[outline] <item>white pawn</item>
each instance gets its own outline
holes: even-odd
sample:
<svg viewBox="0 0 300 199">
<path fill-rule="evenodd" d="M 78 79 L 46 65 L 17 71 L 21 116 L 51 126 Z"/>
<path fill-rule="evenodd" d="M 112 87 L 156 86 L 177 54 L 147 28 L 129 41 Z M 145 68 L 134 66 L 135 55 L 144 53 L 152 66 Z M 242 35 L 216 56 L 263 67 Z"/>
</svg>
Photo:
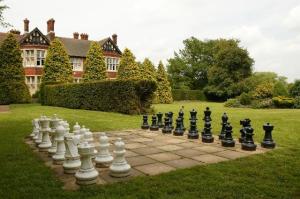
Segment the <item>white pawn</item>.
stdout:
<svg viewBox="0 0 300 199">
<path fill-rule="evenodd" d="M 48 154 L 51 158 L 56 152 L 57 148 L 56 136 L 57 137 L 56 129 L 58 126 L 60 121 L 62 121 L 62 119 L 59 119 L 55 113 L 53 117 L 51 120 L 51 133 L 50 131 L 52 145 L 50 149 L 48 150 Z"/>
<path fill-rule="evenodd" d="M 66 121 L 64 121 L 63 125 L 65 129 L 65 134 L 69 134 L 70 130 L 70 127 L 68 122 Z"/>
<path fill-rule="evenodd" d="M 33 122 L 33 131 L 31 135 L 29 136 L 32 136 L 32 139 L 35 140 L 38 138 L 39 130 L 39 119 L 35 119 L 31 122 Z M 33 137 L 32 135 L 33 133 Z"/>
<path fill-rule="evenodd" d="M 81 159 L 81 166 L 79 170 L 77 171 L 75 175 L 76 181 L 77 184 L 84 185 L 92 184 L 96 183 L 98 175 L 99 175 L 98 171 L 94 168 L 94 166 L 92 162 L 92 156 L 94 153 L 94 149 L 95 147 L 87 142 L 84 142 L 78 146 L 78 151 L 80 155 Z"/>
<path fill-rule="evenodd" d="M 73 127 L 73 134 L 75 135 L 79 135 L 80 133 L 80 126 L 77 121 L 76 123 Z"/>
<path fill-rule="evenodd" d="M 92 143 L 94 141 L 92 131 L 91 133 L 90 129 L 86 129 L 84 136 L 85 140 L 89 143 Z"/>
<path fill-rule="evenodd" d="M 64 136 L 64 141 L 66 148 L 65 156 L 65 160 L 63 164 L 64 172 L 65 173 L 71 174 L 74 173 L 80 168 L 81 164 L 80 157 L 78 153 L 78 150 L 77 145 L 79 144 L 80 140 L 81 139 L 77 136 L 69 133 Z"/>
<path fill-rule="evenodd" d="M 104 132 L 100 134 L 99 141 L 99 145 L 98 152 L 95 159 L 96 167 L 108 167 L 107 164 L 110 164 L 112 162 L 113 158 L 109 152 L 109 142 L 108 138 Z"/>
<path fill-rule="evenodd" d="M 65 151 L 64 136 L 66 131 L 63 125 L 64 125 L 64 122 L 62 120 L 59 124 L 59 125 L 56 130 L 57 132 L 57 137 L 55 139 L 57 143 L 57 148 L 56 153 L 52 156 L 54 165 L 55 164 L 63 164 L 63 162 L 65 159 Z"/>
<path fill-rule="evenodd" d="M 51 142 L 49 135 L 50 130 L 51 132 L 50 125 L 50 118 L 44 117 L 40 119 L 41 128 L 40 131 L 42 134 L 42 142 L 38 145 L 39 149 L 39 151 L 48 151 L 48 150 L 51 146 L 52 145 Z"/>
<path fill-rule="evenodd" d="M 44 118 L 46 116 L 41 116 L 38 121 L 39 126 L 39 130 L 38 135 L 37 134 L 35 141 L 37 147 L 42 141 L 42 137 L 41 126 L 40 120 Z"/>
<path fill-rule="evenodd" d="M 117 140 L 115 143 L 115 151 L 114 149 L 115 158 L 112 163 L 110 167 L 109 166 L 110 171 L 110 175 L 114 177 L 125 177 L 130 175 L 131 166 L 128 164 L 125 158 L 126 149 L 125 151 L 125 145 L 121 138 L 117 138 Z"/>
</svg>

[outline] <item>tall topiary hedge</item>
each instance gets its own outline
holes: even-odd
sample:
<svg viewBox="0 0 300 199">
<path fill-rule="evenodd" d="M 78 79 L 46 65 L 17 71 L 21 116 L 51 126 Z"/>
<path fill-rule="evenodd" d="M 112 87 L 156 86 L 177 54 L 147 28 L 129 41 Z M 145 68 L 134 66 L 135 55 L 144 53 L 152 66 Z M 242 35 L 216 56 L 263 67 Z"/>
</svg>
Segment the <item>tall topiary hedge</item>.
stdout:
<svg viewBox="0 0 300 199">
<path fill-rule="evenodd" d="M 123 53 L 122 54 L 122 58 L 121 56 L 120 63 L 118 69 L 118 73 L 117 78 L 121 80 L 141 80 L 141 74 L 140 69 L 138 66 L 138 65 L 135 60 L 135 57 L 131 51 L 127 48 L 126 47 Z"/>
<path fill-rule="evenodd" d="M 94 42 L 92 42 L 90 46 L 90 48 L 87 54 L 87 55 L 84 66 L 85 66 L 85 68 L 83 78 L 85 82 L 92 81 L 103 80 L 107 78 L 106 71 L 106 67 L 105 60 L 103 54 L 102 49 L 99 44 L 100 43 Z"/>
<path fill-rule="evenodd" d="M 153 81 L 147 81 L 143 80 L 139 81 L 125 80 L 104 80 L 106 81 L 87 82 L 76 84 L 68 84 L 46 85 L 44 91 L 44 105 L 57 106 L 78 109 L 83 109 L 123 113 L 130 114 L 137 114 L 147 112 L 151 110 L 151 105 L 153 94 L 156 88 L 156 83 Z"/>
<path fill-rule="evenodd" d="M 22 65 L 22 60 L 21 53 L 18 42 L 13 34 L 9 34 L 6 38 L 2 43 L 0 47 L 0 104 L 21 103 L 26 103 L 30 102 L 30 96 L 28 88 L 25 83 L 25 78 L 24 69 Z"/>
<path fill-rule="evenodd" d="M 156 101 L 159 103 L 172 103 L 173 101 L 170 84 L 168 80 L 168 77 L 163 65 L 164 64 L 160 61 L 158 66 L 157 73 L 157 87 L 158 85 L 157 92 L 157 97 Z"/>
</svg>

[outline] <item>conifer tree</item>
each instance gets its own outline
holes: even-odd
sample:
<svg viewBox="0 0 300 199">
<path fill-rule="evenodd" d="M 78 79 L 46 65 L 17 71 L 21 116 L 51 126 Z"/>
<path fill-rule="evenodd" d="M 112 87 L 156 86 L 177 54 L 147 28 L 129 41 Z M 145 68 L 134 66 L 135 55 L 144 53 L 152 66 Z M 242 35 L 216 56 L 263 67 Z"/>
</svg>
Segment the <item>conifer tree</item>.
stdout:
<svg viewBox="0 0 300 199">
<path fill-rule="evenodd" d="M 147 58 L 145 58 L 141 66 L 141 70 L 140 68 L 141 74 L 141 78 L 145 80 L 149 80 L 156 81 L 156 71 L 154 66 L 152 62 Z"/>
<path fill-rule="evenodd" d="M 135 56 L 132 53 L 128 48 L 125 48 L 121 58 L 118 70 L 118 74 L 117 78 L 123 80 L 127 80 L 131 79 L 132 80 L 139 80 L 141 79 L 140 72 L 138 65 L 135 60 Z"/>
<path fill-rule="evenodd" d="M 46 58 L 45 60 L 44 75 L 42 79 L 43 83 L 52 82 L 58 82 L 65 83 L 72 82 L 73 80 L 72 71 L 72 67 L 70 63 L 69 57 L 63 45 L 59 39 L 55 38 L 51 43 L 48 49 Z"/>
<path fill-rule="evenodd" d="M 0 104 L 21 103 L 26 103 L 30 101 L 30 96 L 28 88 L 25 83 L 24 69 L 22 65 L 22 60 L 20 48 L 18 42 L 15 37 L 11 32 L 3 41 L 0 47 Z"/>
<path fill-rule="evenodd" d="M 92 42 L 90 46 L 90 48 L 87 54 L 86 60 L 84 66 L 85 66 L 85 70 L 83 78 L 84 78 L 84 81 L 91 81 L 102 80 L 106 79 L 107 75 L 106 74 L 106 66 L 105 61 L 102 50 L 98 42 Z"/>
<path fill-rule="evenodd" d="M 168 80 L 168 77 L 162 62 L 160 61 L 158 66 L 157 73 L 157 92 L 156 90 L 157 96 L 157 102 L 160 103 L 172 103 L 173 101 L 170 84 Z"/>
</svg>

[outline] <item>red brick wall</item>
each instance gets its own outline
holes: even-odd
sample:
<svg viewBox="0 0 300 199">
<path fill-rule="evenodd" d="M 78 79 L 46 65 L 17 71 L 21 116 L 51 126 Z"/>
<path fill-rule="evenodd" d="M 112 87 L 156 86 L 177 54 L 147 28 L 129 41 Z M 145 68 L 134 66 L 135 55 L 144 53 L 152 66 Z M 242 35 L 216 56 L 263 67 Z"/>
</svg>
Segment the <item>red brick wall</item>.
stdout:
<svg viewBox="0 0 300 199">
<path fill-rule="evenodd" d="M 26 77 L 27 76 L 42 75 L 43 73 L 43 68 L 39 67 L 26 67 L 24 68 L 25 72 Z"/>
<path fill-rule="evenodd" d="M 117 72 L 113 72 L 109 71 L 107 73 L 108 78 L 116 78 L 117 74 Z"/>
</svg>

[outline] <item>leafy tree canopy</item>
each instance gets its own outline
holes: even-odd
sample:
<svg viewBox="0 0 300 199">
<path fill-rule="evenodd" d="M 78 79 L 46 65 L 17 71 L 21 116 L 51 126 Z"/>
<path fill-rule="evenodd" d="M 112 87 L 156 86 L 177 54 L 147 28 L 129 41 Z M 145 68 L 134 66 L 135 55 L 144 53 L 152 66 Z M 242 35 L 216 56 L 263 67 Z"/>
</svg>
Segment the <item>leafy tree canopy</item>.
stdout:
<svg viewBox="0 0 300 199">
<path fill-rule="evenodd" d="M 170 84 L 168 80 L 168 76 L 166 72 L 162 62 L 160 61 L 158 66 L 157 73 L 157 93 L 156 91 L 157 98 L 157 102 L 160 103 L 172 103 L 173 101 Z"/>
<path fill-rule="evenodd" d="M 296 96 L 300 96 L 300 80 L 295 80 L 294 84 L 291 86 L 290 91 L 290 95 L 296 97 Z"/>
<path fill-rule="evenodd" d="M 147 58 L 145 58 L 143 62 L 140 66 L 141 68 L 140 67 L 141 73 L 141 77 L 142 79 L 156 81 L 156 71 L 154 66 L 152 62 Z"/>
<path fill-rule="evenodd" d="M 9 8 L 7 5 L 0 5 L 0 26 L 4 27 L 8 27 L 11 26 L 9 23 L 5 22 L 5 20 L 3 14 L 4 11 Z M 0 0 L 0 4 L 2 4 L 3 0 Z"/>
<path fill-rule="evenodd" d="M 117 78 L 119 79 L 126 80 L 130 79 L 135 80 L 140 80 L 141 78 L 140 69 L 138 66 L 138 65 L 135 60 L 135 57 L 131 51 L 127 48 L 125 48 L 121 58 L 118 70 L 118 74 Z"/>
<path fill-rule="evenodd" d="M 85 66 L 85 70 L 83 78 L 84 78 L 84 81 L 93 81 L 106 79 L 107 75 L 106 74 L 106 67 L 105 60 L 103 54 L 102 49 L 99 44 L 100 43 L 94 42 L 92 42 L 90 46 L 90 48 L 87 54 L 86 60 L 84 66 Z"/>
</svg>

